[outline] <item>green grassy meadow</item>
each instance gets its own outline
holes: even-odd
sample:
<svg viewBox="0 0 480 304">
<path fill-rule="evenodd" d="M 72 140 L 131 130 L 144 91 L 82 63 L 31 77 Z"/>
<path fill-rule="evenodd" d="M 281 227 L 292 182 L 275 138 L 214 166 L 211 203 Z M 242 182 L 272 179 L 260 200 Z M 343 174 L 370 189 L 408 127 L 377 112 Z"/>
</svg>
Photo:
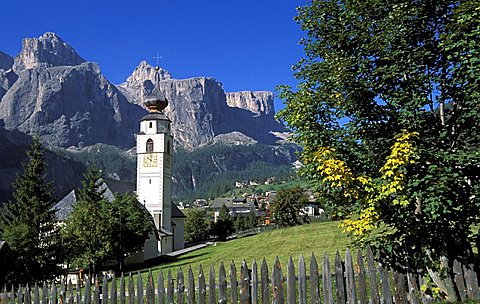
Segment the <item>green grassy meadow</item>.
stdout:
<svg viewBox="0 0 480 304">
<path fill-rule="evenodd" d="M 264 257 L 270 270 L 277 255 L 284 270 L 291 255 L 297 266 L 300 255 L 304 256 L 308 267 L 310 257 L 313 252 L 317 258 L 320 269 L 326 251 L 332 262 L 337 249 L 343 258 L 345 251 L 349 243 L 347 236 L 343 234 L 338 226 L 339 222 L 318 222 L 289 228 L 277 229 L 225 242 L 218 242 L 214 245 L 185 254 L 172 261 L 163 263 L 157 266 L 142 270 L 142 277 L 146 278 L 148 271 L 152 270 L 155 280 L 161 269 L 165 278 L 169 269 L 174 277 L 181 266 L 186 278 L 187 271 L 191 266 L 195 277 L 198 273 L 200 263 L 207 278 L 211 263 L 213 263 L 217 277 L 220 263 L 224 263 L 228 273 L 231 261 L 234 261 L 238 273 L 243 259 L 251 269 L 252 259 L 256 260 L 259 268 Z"/>
</svg>

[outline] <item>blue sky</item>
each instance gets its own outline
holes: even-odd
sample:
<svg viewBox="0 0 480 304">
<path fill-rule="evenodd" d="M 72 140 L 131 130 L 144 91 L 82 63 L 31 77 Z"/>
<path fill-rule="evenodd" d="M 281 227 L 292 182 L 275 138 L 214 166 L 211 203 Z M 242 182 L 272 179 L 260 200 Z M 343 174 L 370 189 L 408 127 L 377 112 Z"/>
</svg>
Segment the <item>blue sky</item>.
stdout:
<svg viewBox="0 0 480 304">
<path fill-rule="evenodd" d="M 185 78 L 199 76 L 213 77 L 222 82 L 226 91 L 255 90 L 274 90 L 277 84 L 296 86 L 297 82 L 292 75 L 291 66 L 302 57 L 303 49 L 298 43 L 303 34 L 298 24 L 293 21 L 298 6 L 306 5 L 308 0 L 206 0 L 202 1 L 184 0 L 109 1 L 103 0 L 0 0 L 0 10 L 3 27 L 0 37 L 0 50 L 12 55 L 17 55 L 21 48 L 21 40 L 26 37 L 37 37 L 48 31 L 55 32 L 74 48 L 85 59 L 99 63 L 103 74 L 115 84 L 123 82 L 131 73 L 141 60 L 146 60 L 151 64 L 156 64 L 154 57 L 157 52 L 163 57 L 158 64 L 172 73 L 174 78 Z M 277 110 L 282 106 L 277 98 L 275 105 Z"/>
</svg>

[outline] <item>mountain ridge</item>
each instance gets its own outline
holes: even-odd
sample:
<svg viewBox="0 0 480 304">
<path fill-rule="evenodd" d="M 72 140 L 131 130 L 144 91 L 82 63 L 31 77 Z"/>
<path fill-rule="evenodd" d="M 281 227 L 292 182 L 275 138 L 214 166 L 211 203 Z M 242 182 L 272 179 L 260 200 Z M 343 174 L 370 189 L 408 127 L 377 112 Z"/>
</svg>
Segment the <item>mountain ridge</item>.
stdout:
<svg viewBox="0 0 480 304">
<path fill-rule="evenodd" d="M 35 129 L 49 145 L 62 147 L 91 145 L 100 142 L 126 148 L 134 145 L 134 136 L 138 131 L 138 119 L 147 112 L 142 104 L 146 81 L 153 79 L 155 68 L 142 60 L 125 82 L 117 85 L 110 82 L 101 72 L 98 63 L 86 61 L 68 44 L 55 34 L 49 32 L 37 38 L 27 38 L 23 40 L 21 52 L 15 57 L 12 69 L 0 69 L 0 119 L 4 120 L 6 128 L 10 130 L 18 129 L 28 134 Z M 173 122 L 172 127 L 177 145 L 188 149 L 192 149 L 213 143 L 216 136 L 235 132 L 239 132 L 257 141 L 267 144 L 274 144 L 278 138 L 270 131 L 284 131 L 285 127 L 274 119 L 273 92 L 225 92 L 222 83 L 211 77 L 195 77 L 184 79 L 174 79 L 168 70 L 159 69 L 161 89 L 170 102 L 165 112 Z M 0 57 L 3 68 L 11 66 L 11 56 L 5 54 Z M 82 128 L 89 128 L 89 132 L 83 132 Z"/>
<path fill-rule="evenodd" d="M 0 51 L 0 129 L 10 134 L 40 135 L 44 144 L 55 153 L 48 153 L 55 172 L 84 172 L 64 158 L 79 161 L 87 165 L 97 161 L 106 175 L 112 178 L 133 180 L 136 176 L 134 154 L 135 136 L 138 132 L 140 119 L 148 113 L 142 103 L 143 97 L 153 83 L 155 67 L 142 60 L 123 84 L 112 84 L 102 73 L 98 64 L 84 59 L 69 45 L 54 33 L 46 33 L 38 38 L 28 38 L 23 41 L 22 51 L 15 58 Z M 257 91 L 225 92 L 222 83 L 214 78 L 203 76 L 176 80 L 169 71 L 159 68 L 159 88 L 170 102 L 164 112 L 171 119 L 177 154 L 172 160 L 178 170 L 173 179 L 174 198 L 184 198 L 213 192 L 209 187 L 223 189 L 236 178 L 242 178 L 268 174 L 284 174 L 295 160 L 295 148 L 285 144 L 287 129 L 275 119 L 273 92 Z M 20 150 L 13 141 L 0 136 L 0 145 L 4 146 L 4 153 L 15 162 L 11 167 L 0 169 L 0 175 L 6 173 L 10 182 L 12 172 L 21 170 L 21 154 L 14 152 Z M 61 191 L 72 186 L 57 179 Z M 1 193 L 10 187 L 6 186 L 0 190 L 0 197 L 8 197 L 12 193 Z"/>
</svg>

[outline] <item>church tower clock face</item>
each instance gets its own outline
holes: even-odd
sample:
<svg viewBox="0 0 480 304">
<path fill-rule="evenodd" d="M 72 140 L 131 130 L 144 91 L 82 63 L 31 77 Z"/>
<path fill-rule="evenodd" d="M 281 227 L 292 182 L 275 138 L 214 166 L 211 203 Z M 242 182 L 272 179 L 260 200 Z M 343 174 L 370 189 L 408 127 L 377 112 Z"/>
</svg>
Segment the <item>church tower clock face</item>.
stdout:
<svg viewBox="0 0 480 304">
<path fill-rule="evenodd" d="M 148 154 L 144 154 L 144 161 L 143 163 L 144 167 L 156 167 L 157 165 L 157 154 L 149 153 Z"/>
</svg>

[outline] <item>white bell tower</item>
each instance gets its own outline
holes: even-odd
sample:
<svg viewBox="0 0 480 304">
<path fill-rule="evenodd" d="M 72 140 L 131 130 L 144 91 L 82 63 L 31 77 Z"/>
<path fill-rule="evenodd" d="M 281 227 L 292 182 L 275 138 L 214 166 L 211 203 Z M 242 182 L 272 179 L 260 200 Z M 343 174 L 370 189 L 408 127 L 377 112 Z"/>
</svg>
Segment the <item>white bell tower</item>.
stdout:
<svg viewBox="0 0 480 304">
<path fill-rule="evenodd" d="M 157 256 L 171 252 L 173 237 L 171 221 L 171 203 L 172 166 L 173 138 L 171 132 L 171 122 L 162 111 L 168 105 L 168 101 L 160 91 L 159 86 L 159 77 L 157 68 L 153 90 L 144 98 L 144 104 L 150 112 L 140 120 L 140 131 L 136 138 L 137 144 L 137 194 L 139 202 L 143 204 L 153 217 L 157 231 L 161 239 L 156 246 L 157 250 Z M 156 256 L 154 252 L 149 253 L 145 252 L 148 257 Z"/>
</svg>

